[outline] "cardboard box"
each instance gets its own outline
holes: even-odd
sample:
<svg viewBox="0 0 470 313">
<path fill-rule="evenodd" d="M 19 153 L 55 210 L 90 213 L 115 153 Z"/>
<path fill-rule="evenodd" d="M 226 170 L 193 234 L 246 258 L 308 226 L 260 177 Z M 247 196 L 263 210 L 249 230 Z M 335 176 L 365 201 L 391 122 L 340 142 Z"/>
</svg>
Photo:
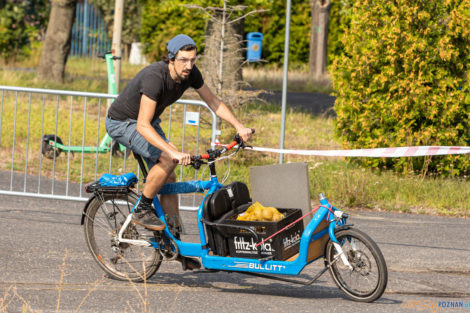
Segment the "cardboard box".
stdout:
<svg viewBox="0 0 470 313">
<path fill-rule="evenodd" d="M 256 259 L 260 258 L 271 257 L 275 260 L 285 260 L 299 252 L 300 241 L 304 228 L 302 222 L 298 222 L 280 233 L 258 247 L 256 247 L 256 240 L 248 231 L 241 229 L 226 227 L 219 227 L 226 234 L 229 250 L 230 257 L 252 258 Z M 277 209 L 287 217 L 277 222 L 241 221 L 236 220 L 237 215 L 232 216 L 221 223 L 250 227 L 257 233 L 260 242 L 285 227 L 302 216 L 302 211 L 299 209 Z M 258 253 L 261 248 L 261 254 Z"/>
<path fill-rule="evenodd" d="M 318 239 L 310 243 L 308 252 L 307 261 L 310 262 L 324 255 L 325 251 L 325 246 L 329 239 L 329 235 L 327 232 L 325 235 Z M 327 221 L 323 220 L 324 221 L 321 221 L 314 233 L 315 234 L 320 231 L 326 228 L 328 228 L 329 224 Z"/>
<path fill-rule="evenodd" d="M 325 251 L 325 247 L 329 239 L 329 235 L 327 232 L 325 235 L 321 237 L 316 240 L 312 241 L 309 245 L 308 253 L 307 258 L 307 262 L 310 262 L 320 257 L 324 256 Z M 326 220 L 322 220 L 314 232 L 314 234 L 315 234 L 324 229 L 328 228 L 329 224 Z M 297 259 L 298 255 L 299 254 L 296 254 L 285 261 L 293 261 Z"/>
</svg>

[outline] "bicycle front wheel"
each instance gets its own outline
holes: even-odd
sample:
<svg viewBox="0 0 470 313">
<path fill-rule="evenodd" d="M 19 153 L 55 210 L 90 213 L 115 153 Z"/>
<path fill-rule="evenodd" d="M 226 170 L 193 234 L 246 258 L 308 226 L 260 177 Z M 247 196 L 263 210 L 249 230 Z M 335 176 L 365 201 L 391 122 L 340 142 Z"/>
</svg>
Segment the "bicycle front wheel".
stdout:
<svg viewBox="0 0 470 313">
<path fill-rule="evenodd" d="M 124 280 L 136 282 L 145 280 L 151 277 L 159 268 L 162 260 L 161 254 L 152 247 L 139 246 L 126 243 L 118 242 L 118 234 L 121 228 L 134 205 L 137 201 L 137 196 L 130 193 L 126 195 L 122 194 L 110 195 L 112 194 L 102 194 L 91 201 L 85 215 L 84 226 L 85 236 L 88 247 L 95 260 L 103 270 L 113 278 L 120 280 Z M 123 238 L 149 241 L 156 236 L 152 231 L 134 224 L 130 223 L 123 234 Z"/>
<path fill-rule="evenodd" d="M 387 267 L 382 254 L 376 243 L 366 234 L 356 229 L 352 228 L 338 231 L 335 235 L 346 257 L 352 268 L 344 264 L 343 261 L 334 246 L 330 239 L 326 247 L 326 261 L 329 266 L 329 271 L 336 284 L 345 294 L 349 298 L 356 301 L 365 302 L 371 302 L 379 298 L 385 290 L 388 280 Z"/>
</svg>

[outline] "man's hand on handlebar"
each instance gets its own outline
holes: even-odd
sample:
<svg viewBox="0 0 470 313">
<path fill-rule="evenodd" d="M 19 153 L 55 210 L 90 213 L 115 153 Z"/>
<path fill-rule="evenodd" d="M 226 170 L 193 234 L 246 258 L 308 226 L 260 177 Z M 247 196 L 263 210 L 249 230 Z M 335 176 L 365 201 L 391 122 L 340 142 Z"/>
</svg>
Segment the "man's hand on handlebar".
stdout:
<svg viewBox="0 0 470 313">
<path fill-rule="evenodd" d="M 190 164 L 191 162 L 191 155 L 189 154 L 177 151 L 172 151 L 172 152 L 171 156 L 175 163 L 176 164 L 184 165 L 185 166 Z"/>
<path fill-rule="evenodd" d="M 248 142 L 248 141 L 253 133 L 254 133 L 254 130 L 250 128 L 242 127 L 239 129 L 237 129 L 237 132 L 240 136 L 243 141 L 244 142 Z"/>
<path fill-rule="evenodd" d="M 223 154 L 230 150 L 238 144 L 238 149 L 246 147 L 245 141 L 241 135 L 237 133 L 234 138 L 234 141 L 220 149 L 214 149 L 207 150 L 208 154 L 196 155 L 192 156 L 188 154 L 176 151 L 172 151 L 171 155 L 175 164 L 185 165 L 191 165 L 198 170 L 201 164 L 205 164 L 202 160 L 211 160 L 213 161 L 218 158 Z M 249 133 L 246 140 L 248 140 L 251 134 L 252 134 L 256 131 L 254 129 L 246 128 Z M 248 133 L 244 130 L 245 136 Z"/>
</svg>

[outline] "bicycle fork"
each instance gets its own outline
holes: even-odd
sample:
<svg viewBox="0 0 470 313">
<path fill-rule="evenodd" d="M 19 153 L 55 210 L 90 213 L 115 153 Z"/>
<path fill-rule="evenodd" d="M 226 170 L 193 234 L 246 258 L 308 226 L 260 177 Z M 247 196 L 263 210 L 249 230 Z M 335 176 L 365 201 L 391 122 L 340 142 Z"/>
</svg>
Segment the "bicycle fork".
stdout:
<svg viewBox="0 0 470 313">
<path fill-rule="evenodd" d="M 353 270 L 353 268 L 349 261 L 348 260 L 342 248 L 338 243 L 334 242 L 333 241 L 333 245 L 337 253 L 334 258 L 335 259 L 339 257 L 340 257 L 344 265 L 350 269 L 348 270 Z"/>
</svg>

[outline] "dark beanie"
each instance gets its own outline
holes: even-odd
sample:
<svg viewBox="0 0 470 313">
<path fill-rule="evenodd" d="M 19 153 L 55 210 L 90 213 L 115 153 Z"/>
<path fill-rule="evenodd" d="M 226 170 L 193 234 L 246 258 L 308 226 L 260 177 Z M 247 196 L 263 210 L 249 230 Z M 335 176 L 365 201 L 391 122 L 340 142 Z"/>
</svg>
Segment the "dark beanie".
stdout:
<svg viewBox="0 0 470 313">
<path fill-rule="evenodd" d="M 192 38 L 188 36 L 183 34 L 179 34 L 171 39 L 167 44 L 167 49 L 169 53 L 168 55 L 169 59 L 171 59 L 175 57 L 178 52 L 183 46 L 188 45 L 194 45 L 196 48 L 196 45 Z"/>
</svg>

